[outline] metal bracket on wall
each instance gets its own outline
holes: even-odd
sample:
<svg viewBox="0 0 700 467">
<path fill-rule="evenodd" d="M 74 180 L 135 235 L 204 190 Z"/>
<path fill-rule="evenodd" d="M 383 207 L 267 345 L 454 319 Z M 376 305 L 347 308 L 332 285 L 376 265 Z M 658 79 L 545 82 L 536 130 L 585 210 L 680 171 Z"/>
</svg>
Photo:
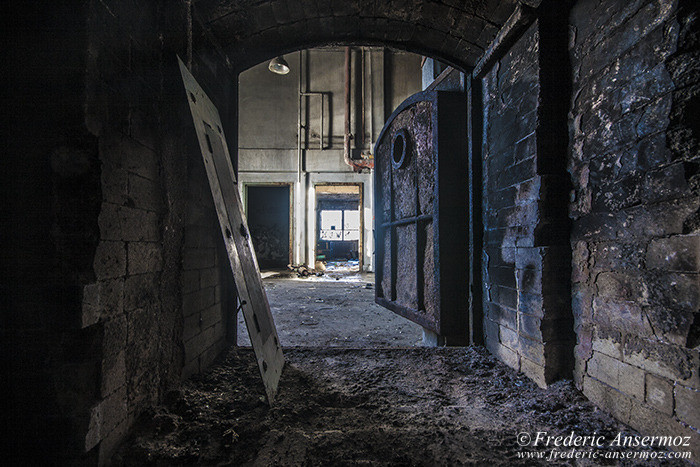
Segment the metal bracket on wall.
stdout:
<svg viewBox="0 0 700 467">
<path fill-rule="evenodd" d="M 234 278 L 240 304 L 265 388 L 268 401 L 271 405 L 276 394 L 284 363 L 283 355 L 265 291 L 245 218 L 234 172 L 218 111 L 178 56 L 180 69 L 210 186 L 222 233 Z"/>
<path fill-rule="evenodd" d="M 299 92 L 300 99 L 303 97 L 320 97 L 320 106 L 319 129 L 319 136 L 320 140 L 319 145 L 319 150 L 325 150 L 324 141 L 324 98 L 325 92 Z M 301 128 L 298 130 L 301 131 Z"/>
</svg>

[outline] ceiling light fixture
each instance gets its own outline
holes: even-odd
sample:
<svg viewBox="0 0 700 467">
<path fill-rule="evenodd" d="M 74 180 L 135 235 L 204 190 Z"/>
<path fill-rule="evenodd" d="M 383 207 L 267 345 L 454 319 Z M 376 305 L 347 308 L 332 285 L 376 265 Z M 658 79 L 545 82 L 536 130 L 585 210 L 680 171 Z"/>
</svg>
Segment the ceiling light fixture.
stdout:
<svg viewBox="0 0 700 467">
<path fill-rule="evenodd" d="M 282 75 L 289 73 L 290 69 L 289 65 L 283 56 L 279 56 L 270 61 L 268 68 L 271 72 Z"/>
</svg>

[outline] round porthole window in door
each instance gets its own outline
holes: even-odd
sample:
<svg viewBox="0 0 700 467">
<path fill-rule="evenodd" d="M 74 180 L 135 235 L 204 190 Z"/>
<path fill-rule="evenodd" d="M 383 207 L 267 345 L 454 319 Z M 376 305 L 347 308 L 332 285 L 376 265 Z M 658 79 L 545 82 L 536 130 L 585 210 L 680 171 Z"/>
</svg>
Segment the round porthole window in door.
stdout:
<svg viewBox="0 0 700 467">
<path fill-rule="evenodd" d="M 410 141 L 408 132 L 405 128 L 396 132 L 392 140 L 391 149 L 392 164 L 394 168 L 399 169 L 404 168 L 408 163 L 410 159 Z"/>
</svg>

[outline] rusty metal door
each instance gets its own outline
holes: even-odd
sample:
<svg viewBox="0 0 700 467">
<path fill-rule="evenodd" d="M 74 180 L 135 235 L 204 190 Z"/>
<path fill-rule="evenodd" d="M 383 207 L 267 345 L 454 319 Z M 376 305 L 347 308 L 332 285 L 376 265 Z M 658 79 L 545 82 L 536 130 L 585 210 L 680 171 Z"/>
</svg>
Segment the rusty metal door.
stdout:
<svg viewBox="0 0 700 467">
<path fill-rule="evenodd" d="M 376 249 L 375 302 L 446 338 L 448 344 L 462 345 L 468 341 L 468 187 L 466 98 L 463 92 L 425 91 L 409 97 L 392 114 L 382 130 L 375 146 L 375 209 Z"/>
<path fill-rule="evenodd" d="M 235 176 L 229 154 L 218 111 L 183 63 L 178 57 L 181 73 L 218 217 L 235 282 L 236 288 L 250 338 L 257 360 L 270 405 L 276 394 L 284 362 L 283 355 L 256 259 L 243 210 Z"/>
</svg>

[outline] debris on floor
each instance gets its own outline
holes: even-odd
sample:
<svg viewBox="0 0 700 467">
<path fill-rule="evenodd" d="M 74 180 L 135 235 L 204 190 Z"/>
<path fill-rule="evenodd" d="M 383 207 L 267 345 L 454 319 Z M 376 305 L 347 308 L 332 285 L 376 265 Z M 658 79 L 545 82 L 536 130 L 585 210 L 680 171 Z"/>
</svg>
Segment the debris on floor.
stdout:
<svg viewBox="0 0 700 467">
<path fill-rule="evenodd" d="M 320 272 L 325 272 L 326 270 L 326 263 L 325 261 L 317 260 L 315 263 L 315 269 Z"/>
<path fill-rule="evenodd" d="M 152 410 L 138 422 L 137 429 L 113 458 L 114 465 L 154 465 L 197 464 L 313 466 L 341 465 L 420 466 L 478 464 L 503 465 L 572 465 L 574 461 L 549 461 L 522 457 L 523 452 L 544 451 L 519 445 L 519 435 L 541 431 L 553 436 L 597 434 L 611 440 L 619 431 L 626 435 L 636 434 L 594 407 L 568 382 L 557 383 L 545 390 L 496 360 L 482 348 L 350 349 L 285 349 L 287 361 L 274 407 L 267 406 L 252 350 L 232 348 L 208 372 L 185 382 L 180 390 L 168 393 L 166 405 Z M 640 448 L 605 448 L 601 450 L 636 451 Z M 575 465 L 601 465 L 597 462 L 578 461 Z"/>
<path fill-rule="evenodd" d="M 313 269 L 305 265 L 295 265 L 289 264 L 288 267 L 291 270 L 297 273 L 298 277 L 302 277 L 303 278 L 311 276 L 321 276 L 325 273 L 321 270 Z"/>
</svg>

